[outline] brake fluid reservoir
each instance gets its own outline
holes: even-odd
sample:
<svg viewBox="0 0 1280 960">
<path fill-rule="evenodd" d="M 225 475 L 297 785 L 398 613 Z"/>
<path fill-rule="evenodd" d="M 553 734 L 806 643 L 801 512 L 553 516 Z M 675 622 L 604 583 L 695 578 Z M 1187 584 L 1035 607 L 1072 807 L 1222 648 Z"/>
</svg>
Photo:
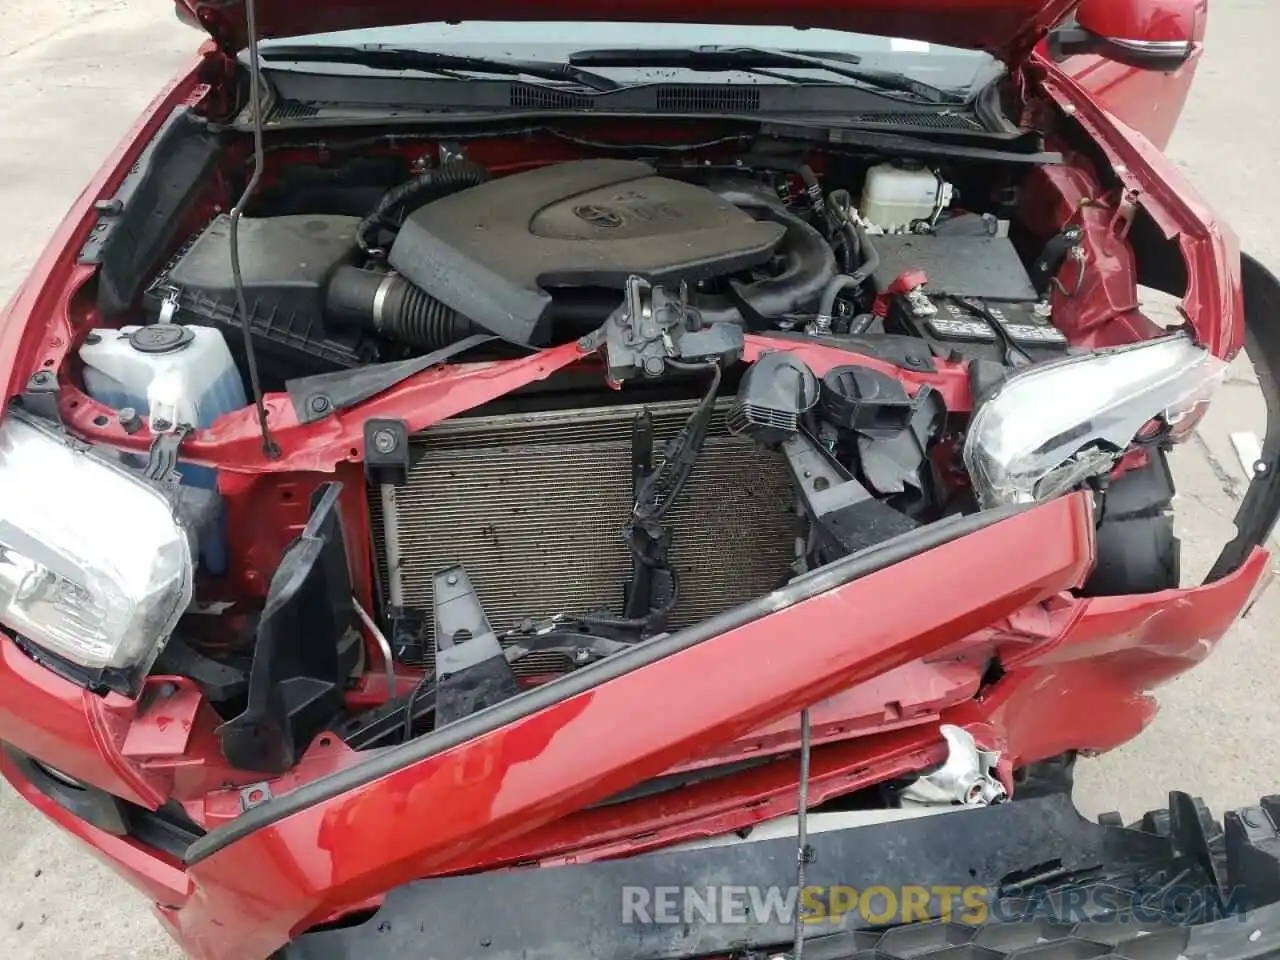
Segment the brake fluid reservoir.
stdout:
<svg viewBox="0 0 1280 960">
<path fill-rule="evenodd" d="M 222 333 L 214 328 L 161 323 L 143 327 L 135 326 L 91 331 L 80 350 L 86 394 L 114 410 L 132 407 L 141 415 L 149 416 L 154 429 L 186 424 L 197 430 L 205 429 L 225 413 L 243 408 L 247 402 L 242 382 Z M 217 519 L 200 539 L 201 562 L 212 574 L 226 572 L 226 548 L 220 509 Z M 216 491 L 216 473 L 213 468 L 191 464 L 181 464 L 182 483 Z"/>
<path fill-rule="evenodd" d="M 859 211 L 863 219 L 889 233 L 909 231 L 914 221 L 931 219 L 936 210 L 946 208 L 952 200 L 952 186 L 922 164 L 901 162 L 880 164 L 869 169 L 866 176 Z"/>
</svg>

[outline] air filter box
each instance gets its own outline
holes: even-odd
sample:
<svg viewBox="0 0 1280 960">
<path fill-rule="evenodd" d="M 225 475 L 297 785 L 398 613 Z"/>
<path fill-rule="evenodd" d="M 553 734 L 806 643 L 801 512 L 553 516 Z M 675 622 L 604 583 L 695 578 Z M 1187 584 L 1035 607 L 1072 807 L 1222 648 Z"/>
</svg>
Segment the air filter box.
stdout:
<svg viewBox="0 0 1280 960">
<path fill-rule="evenodd" d="M 336 267 L 355 261 L 357 218 L 324 214 L 241 219 L 239 230 L 239 258 L 255 351 L 264 381 L 271 385 L 287 378 L 359 366 L 377 359 L 376 345 L 357 332 L 340 328 L 326 329 L 323 316 L 325 284 Z M 233 350 L 243 350 L 230 255 L 230 216 L 220 215 L 187 243 L 146 290 L 143 304 L 157 317 L 168 314 L 173 322 L 221 327 Z"/>
</svg>

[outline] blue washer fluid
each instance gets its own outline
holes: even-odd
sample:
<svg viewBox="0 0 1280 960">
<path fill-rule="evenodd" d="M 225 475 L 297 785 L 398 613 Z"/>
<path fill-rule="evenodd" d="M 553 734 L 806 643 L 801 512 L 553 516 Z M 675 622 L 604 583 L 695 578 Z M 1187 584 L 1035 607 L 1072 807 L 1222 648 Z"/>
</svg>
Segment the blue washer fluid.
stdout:
<svg viewBox="0 0 1280 960">
<path fill-rule="evenodd" d="M 222 333 L 217 328 L 164 323 L 93 330 L 78 353 L 84 365 L 84 387 L 91 398 L 115 410 L 132 408 L 153 423 L 189 424 L 197 431 L 207 428 L 219 417 L 248 405 L 243 384 Z M 227 570 L 225 511 L 219 503 L 213 522 L 200 538 L 200 565 L 217 576 Z M 179 461 L 183 484 L 216 491 L 216 471 L 212 468 Z"/>
</svg>

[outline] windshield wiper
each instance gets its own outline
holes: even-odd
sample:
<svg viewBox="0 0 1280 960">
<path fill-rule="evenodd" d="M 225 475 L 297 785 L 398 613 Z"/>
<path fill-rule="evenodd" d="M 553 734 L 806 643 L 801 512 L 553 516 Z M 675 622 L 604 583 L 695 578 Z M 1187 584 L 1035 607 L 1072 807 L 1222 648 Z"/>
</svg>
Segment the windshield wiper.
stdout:
<svg viewBox="0 0 1280 960">
<path fill-rule="evenodd" d="M 608 77 L 582 69 L 570 63 L 550 61 L 489 58 L 375 44 L 345 46 L 294 44 L 260 47 L 260 56 L 266 60 L 320 63 L 343 63 L 388 70 L 405 70 L 431 72 L 454 79 L 465 79 L 456 72 L 484 73 L 511 76 L 526 76 L 549 80 L 573 82 L 594 91 L 605 92 L 619 89 L 620 85 Z"/>
<path fill-rule="evenodd" d="M 741 70 L 796 82 L 796 77 L 771 72 L 768 68 L 805 69 L 820 70 L 876 88 L 904 92 L 931 103 L 963 103 L 965 98 L 958 94 L 933 86 L 902 73 L 857 67 L 857 56 L 822 57 L 798 52 L 749 47 L 701 46 L 684 48 L 624 48 L 581 50 L 570 56 L 569 63 L 576 66 L 681 68 L 699 71 Z"/>
</svg>

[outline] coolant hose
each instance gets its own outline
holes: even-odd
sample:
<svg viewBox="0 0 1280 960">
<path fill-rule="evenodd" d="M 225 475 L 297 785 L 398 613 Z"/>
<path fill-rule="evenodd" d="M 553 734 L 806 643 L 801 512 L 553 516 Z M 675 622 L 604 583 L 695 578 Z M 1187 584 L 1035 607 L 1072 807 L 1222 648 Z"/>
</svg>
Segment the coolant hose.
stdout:
<svg viewBox="0 0 1280 960">
<path fill-rule="evenodd" d="M 740 158 L 741 164 L 748 168 L 758 170 L 775 170 L 794 174 L 801 180 L 806 197 L 815 216 L 824 221 L 827 219 L 827 203 L 824 199 L 821 184 L 813 169 L 805 162 L 790 158 L 765 154 L 749 154 Z"/>
<path fill-rule="evenodd" d="M 861 241 L 854 223 L 850 221 L 844 221 L 840 228 L 846 241 L 842 244 L 843 258 L 846 262 L 845 272 L 853 272 L 855 264 L 860 261 L 861 253 Z"/>
<path fill-rule="evenodd" d="M 828 194 L 826 207 L 831 233 L 840 232 L 842 236 L 842 272 L 847 274 L 852 273 L 860 262 L 861 252 L 860 238 L 856 228 L 856 219 L 853 215 L 853 202 L 851 194 L 845 189 L 837 189 Z"/>
<path fill-rule="evenodd" d="M 852 275 L 856 278 L 859 284 L 863 283 L 868 278 L 880 267 L 880 257 L 864 227 L 859 223 L 854 222 L 852 225 L 858 241 L 862 263 Z"/>
<path fill-rule="evenodd" d="M 817 331 L 825 333 L 830 331 L 834 316 L 835 301 L 842 291 L 859 287 L 861 283 L 851 274 L 839 274 L 832 279 L 823 292 L 817 315 Z"/>
<path fill-rule="evenodd" d="M 828 326 L 833 318 L 836 299 L 843 290 L 859 288 L 878 267 L 880 262 L 878 253 L 861 225 L 854 222 L 853 226 L 863 258 L 862 264 L 851 274 L 834 276 L 828 283 L 822 293 L 818 313 L 818 320 L 820 327 L 825 320 Z"/>
<path fill-rule="evenodd" d="M 486 169 L 468 160 L 455 160 L 440 167 L 428 170 L 414 178 L 387 191 L 370 214 L 363 219 L 357 231 L 357 242 L 365 253 L 376 252 L 374 239 L 379 229 L 396 230 L 405 213 L 436 199 L 463 189 L 476 186 L 490 179 L 490 174 Z"/>
<path fill-rule="evenodd" d="M 781 274 L 751 283 L 737 282 L 731 283 L 745 320 L 772 323 L 791 315 L 808 311 L 837 273 L 835 255 L 830 245 L 818 230 L 775 203 L 765 199 L 758 194 L 738 189 L 717 190 L 719 196 L 750 212 L 758 218 L 772 220 L 783 225 L 787 229 L 779 249 L 787 262 Z"/>
<path fill-rule="evenodd" d="M 326 296 L 326 317 L 338 324 L 358 327 L 378 334 L 390 340 L 426 351 L 438 350 L 478 331 L 471 321 L 428 294 L 400 275 L 362 269 L 354 266 L 343 266 L 336 270 L 329 283 Z"/>
</svg>

